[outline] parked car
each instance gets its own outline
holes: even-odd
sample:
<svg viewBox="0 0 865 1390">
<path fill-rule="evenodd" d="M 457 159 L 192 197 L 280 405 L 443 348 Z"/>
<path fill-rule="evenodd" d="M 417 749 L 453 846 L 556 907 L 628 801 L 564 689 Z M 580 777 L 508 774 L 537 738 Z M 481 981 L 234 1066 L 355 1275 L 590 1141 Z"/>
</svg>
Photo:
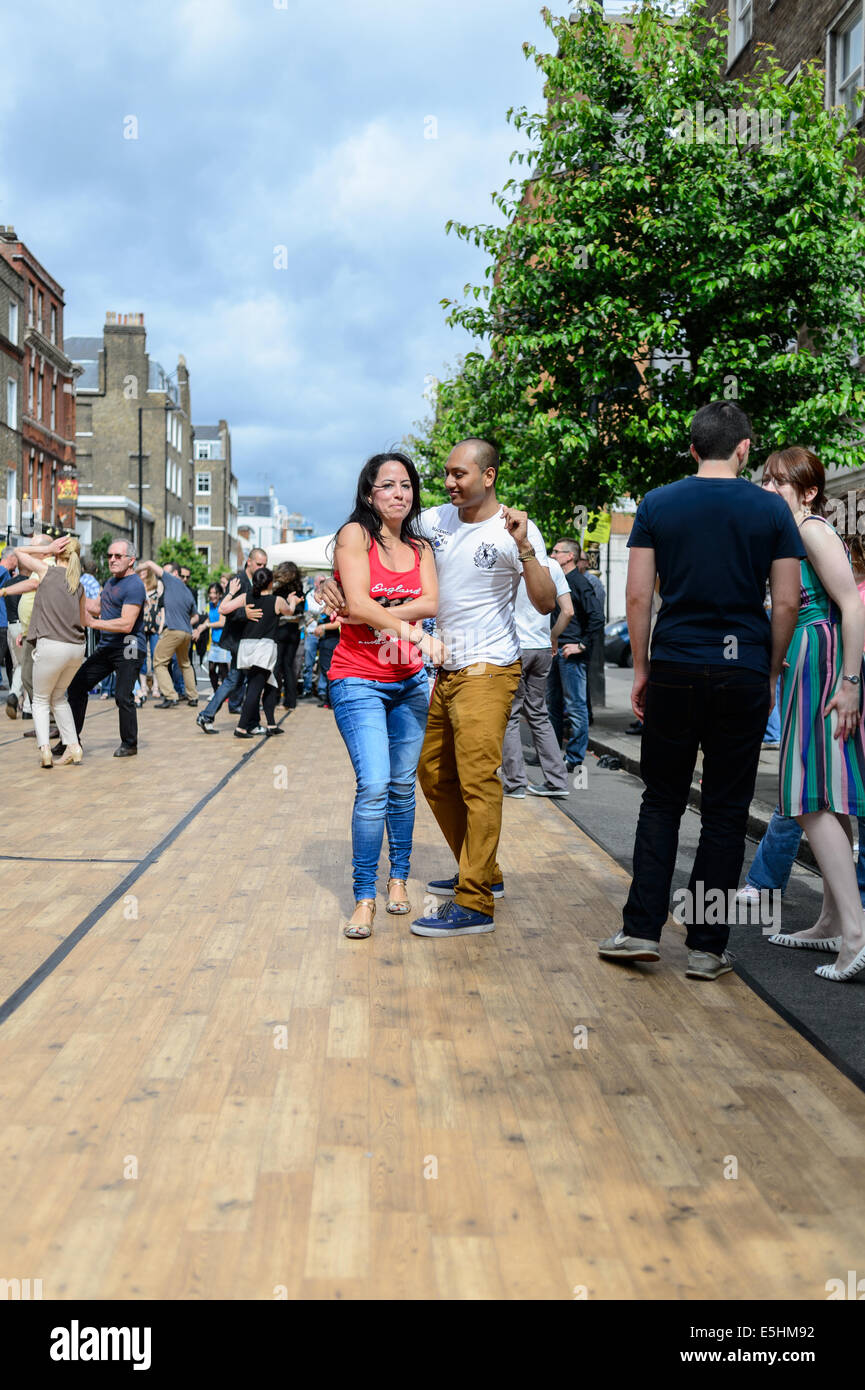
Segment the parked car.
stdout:
<svg viewBox="0 0 865 1390">
<path fill-rule="evenodd" d="M 622 618 L 606 625 L 604 631 L 605 636 L 604 651 L 605 661 L 624 667 L 633 667 L 633 661 L 627 619 Z"/>
</svg>

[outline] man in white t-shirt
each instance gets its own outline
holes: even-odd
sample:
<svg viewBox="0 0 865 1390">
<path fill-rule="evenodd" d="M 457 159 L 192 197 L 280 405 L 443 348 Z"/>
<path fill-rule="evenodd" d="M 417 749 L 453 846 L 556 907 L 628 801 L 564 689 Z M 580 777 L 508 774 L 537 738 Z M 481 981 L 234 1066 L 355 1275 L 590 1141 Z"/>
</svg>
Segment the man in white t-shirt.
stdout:
<svg viewBox="0 0 865 1390">
<path fill-rule="evenodd" d="M 524 582 L 520 582 L 515 605 L 515 617 L 521 652 L 522 674 L 505 732 L 502 761 L 502 778 L 505 796 L 524 798 L 526 793 L 561 798 L 569 796 L 567 767 L 549 718 L 546 697 L 547 681 L 553 657 L 553 644 L 574 614 L 570 587 L 560 565 L 551 556 L 547 556 L 546 563 L 554 582 L 560 614 L 552 631 L 549 617 L 538 612 L 529 599 Z M 528 783 L 522 749 L 520 723 L 522 714 L 526 716 L 545 781 L 539 786 Z"/>
<path fill-rule="evenodd" d="M 492 932 L 494 897 L 503 895 L 503 878 L 496 859 L 501 827 L 503 787 L 497 776 L 506 725 L 521 673 L 520 648 L 514 613 L 515 596 L 522 576 L 531 604 L 548 615 L 555 605 L 555 588 L 548 569 L 544 543 L 538 529 L 523 512 L 501 506 L 494 492 L 499 463 L 497 452 L 486 440 L 468 439 L 455 447 L 446 464 L 445 483 L 451 502 L 423 512 L 420 525 L 434 547 L 440 598 L 435 630 L 448 651 L 432 693 L 427 729 L 418 769 L 420 785 L 459 866 L 453 878 L 429 882 L 428 892 L 445 900 L 435 913 L 415 920 L 411 931 L 432 937 Z"/>
<path fill-rule="evenodd" d="M 445 466 L 445 485 L 451 501 L 420 513 L 420 529 L 434 546 L 440 599 L 435 630 L 448 652 L 433 689 L 418 774 L 422 789 L 460 868 L 452 878 L 428 882 L 428 892 L 444 900 L 436 912 L 413 921 L 412 933 L 436 937 L 493 932 L 493 898 L 503 896 L 503 879 L 496 858 L 501 828 L 503 789 L 497 775 L 506 725 L 522 667 L 513 605 L 521 576 L 530 600 L 540 613 L 550 614 L 555 606 L 555 586 L 550 576 L 543 538 L 524 512 L 501 505 L 494 490 L 500 460 L 493 444 L 471 437 L 454 447 Z M 329 612 L 340 612 L 345 599 L 332 579 L 323 586 L 322 596 Z"/>
</svg>

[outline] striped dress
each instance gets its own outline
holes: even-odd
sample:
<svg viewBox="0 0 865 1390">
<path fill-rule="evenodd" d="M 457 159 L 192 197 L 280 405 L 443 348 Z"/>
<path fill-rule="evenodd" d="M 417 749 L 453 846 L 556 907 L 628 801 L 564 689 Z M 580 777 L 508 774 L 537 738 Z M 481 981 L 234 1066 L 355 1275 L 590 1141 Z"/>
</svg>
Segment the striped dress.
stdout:
<svg viewBox="0 0 865 1390">
<path fill-rule="evenodd" d="M 781 815 L 794 816 L 825 810 L 865 817 L 865 730 L 863 726 L 863 685 L 859 687 L 860 720 L 855 735 L 844 740 L 833 737 L 838 717 L 833 710 L 827 717 L 823 712 L 843 671 L 840 610 L 827 593 L 809 560 L 800 560 L 801 583 L 800 610 L 783 671 L 781 701 L 781 731 L 779 804 Z M 813 519 L 830 526 L 824 517 L 805 517 L 805 521 Z M 860 677 L 865 678 L 865 661 L 860 660 Z"/>
</svg>

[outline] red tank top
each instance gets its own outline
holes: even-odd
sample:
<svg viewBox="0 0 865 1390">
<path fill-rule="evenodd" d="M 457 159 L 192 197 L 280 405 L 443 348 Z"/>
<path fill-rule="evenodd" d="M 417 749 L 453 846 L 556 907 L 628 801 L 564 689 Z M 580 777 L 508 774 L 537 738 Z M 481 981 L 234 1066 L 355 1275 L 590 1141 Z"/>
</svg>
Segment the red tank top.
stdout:
<svg viewBox="0 0 865 1390">
<path fill-rule="evenodd" d="M 382 682 L 402 680 L 417 673 L 422 667 L 422 659 L 417 648 L 389 633 L 382 633 L 368 625 L 343 623 L 328 674 L 331 681 L 347 677 L 358 677 Z M 402 574 L 384 567 L 374 541 L 369 549 L 370 597 L 375 600 L 387 600 L 382 609 L 398 607 L 400 603 L 421 596 L 420 557 L 417 553 L 413 569 Z M 335 577 L 338 583 L 340 577 L 337 571 Z"/>
</svg>

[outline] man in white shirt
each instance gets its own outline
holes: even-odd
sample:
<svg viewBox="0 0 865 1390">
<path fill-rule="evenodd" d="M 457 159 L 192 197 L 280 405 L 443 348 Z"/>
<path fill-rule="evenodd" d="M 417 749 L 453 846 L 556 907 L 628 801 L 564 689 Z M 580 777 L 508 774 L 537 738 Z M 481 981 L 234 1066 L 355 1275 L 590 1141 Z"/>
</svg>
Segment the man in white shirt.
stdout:
<svg viewBox="0 0 865 1390">
<path fill-rule="evenodd" d="M 436 629 L 448 652 L 432 693 L 426 734 L 418 769 L 420 785 L 459 866 L 453 878 L 429 882 L 428 892 L 445 900 L 434 914 L 417 919 L 410 928 L 415 934 L 431 936 L 478 934 L 494 930 L 494 897 L 503 895 L 503 879 L 496 858 L 500 835 L 503 789 L 497 775 L 506 725 L 521 673 L 520 650 L 513 605 L 522 576 L 529 599 L 539 613 L 549 614 L 555 605 L 555 591 L 541 534 L 525 513 L 500 505 L 495 490 L 499 461 L 495 448 L 485 440 L 467 439 L 455 447 L 446 463 L 445 484 L 451 502 L 423 512 L 420 523 L 436 554 L 439 600 Z"/>
<path fill-rule="evenodd" d="M 527 793 L 564 799 L 570 794 L 566 764 L 548 714 L 546 695 L 547 681 L 553 657 L 554 643 L 574 614 L 570 587 L 559 563 L 549 555 L 545 562 L 553 579 L 560 613 L 552 630 L 549 617 L 538 612 L 529 599 L 524 582 L 520 581 L 515 606 L 515 617 L 521 653 L 522 673 L 504 736 L 502 763 L 502 779 L 505 797 L 524 798 Z M 520 723 L 522 714 L 526 716 L 544 778 L 540 786 L 528 783 L 522 749 Z"/>
</svg>

